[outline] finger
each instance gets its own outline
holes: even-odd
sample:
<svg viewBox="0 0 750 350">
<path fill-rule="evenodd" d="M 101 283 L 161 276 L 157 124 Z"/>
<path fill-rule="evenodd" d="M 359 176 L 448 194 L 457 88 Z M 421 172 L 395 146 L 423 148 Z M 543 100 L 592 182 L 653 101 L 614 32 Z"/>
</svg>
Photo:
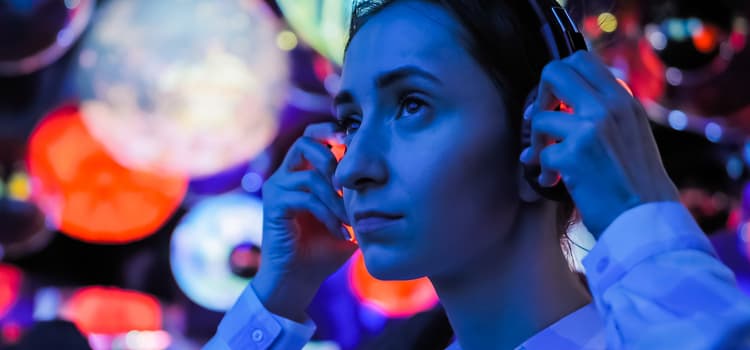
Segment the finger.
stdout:
<svg viewBox="0 0 750 350">
<path fill-rule="evenodd" d="M 341 160 L 346 149 L 344 137 L 344 133 L 339 130 L 339 127 L 336 123 L 330 122 L 323 123 L 311 124 L 305 129 L 304 136 L 309 137 L 317 141 L 322 143 L 331 150 L 337 162 Z"/>
<path fill-rule="evenodd" d="M 566 59 L 566 62 L 595 89 L 602 96 L 611 117 L 620 125 L 624 128 L 631 128 L 638 124 L 642 124 L 642 116 L 638 113 L 637 102 L 630 91 L 619 81 L 614 76 L 604 64 L 591 53 L 580 52 Z"/>
<path fill-rule="evenodd" d="M 311 170 L 301 171 L 286 174 L 274 182 L 276 186 L 289 192 L 300 191 L 308 192 L 314 194 L 325 206 L 331 210 L 342 223 L 348 224 L 349 222 L 342 199 L 331 185 L 318 171 Z M 285 193 L 280 195 L 286 195 Z"/>
<path fill-rule="evenodd" d="M 339 126 L 332 122 L 325 122 L 323 123 L 318 123 L 307 126 L 304 132 L 303 136 L 309 137 L 323 144 L 328 144 L 332 146 L 334 145 L 343 144 L 343 134 L 338 130 Z"/>
<path fill-rule="evenodd" d="M 522 156 L 522 162 L 529 164 L 539 164 L 538 158 L 541 150 L 556 141 L 563 140 L 578 130 L 581 120 L 563 112 L 544 111 L 535 114 L 531 120 L 530 148 Z"/>
<path fill-rule="evenodd" d="M 319 172 L 327 179 L 329 183 L 333 183 L 331 179 L 337 165 L 336 159 L 330 149 L 317 141 L 309 137 L 303 136 L 298 139 L 295 142 L 290 148 L 282 162 L 281 169 L 288 172 L 292 172 L 300 170 L 314 169 Z"/>
<path fill-rule="evenodd" d="M 283 211 L 282 218 L 287 219 L 293 219 L 297 213 L 304 212 L 308 212 L 314 216 L 317 220 L 321 222 L 334 237 L 341 239 L 348 240 L 348 235 L 335 214 L 312 193 L 295 191 L 284 192 L 284 200 L 279 209 Z"/>
<path fill-rule="evenodd" d="M 591 108 L 594 103 L 599 100 L 599 96 L 590 84 L 567 64 L 561 61 L 552 61 L 546 65 L 542 73 L 537 96 L 534 106 L 534 112 L 538 112 L 557 107 L 561 101 L 570 106 L 576 114 L 585 115 L 596 111 Z"/>
<path fill-rule="evenodd" d="M 542 150 L 539 157 L 540 159 L 541 173 L 538 179 L 539 185 L 546 187 L 551 187 L 556 185 L 561 179 L 561 174 L 565 165 L 566 160 L 565 145 L 563 144 L 555 144 L 549 146 Z"/>
<path fill-rule="evenodd" d="M 625 89 L 616 79 L 607 66 L 590 52 L 579 51 L 563 61 L 568 64 L 590 85 L 598 92 L 603 95 L 608 95 L 613 93 L 620 94 L 624 93 L 629 95 Z"/>
</svg>

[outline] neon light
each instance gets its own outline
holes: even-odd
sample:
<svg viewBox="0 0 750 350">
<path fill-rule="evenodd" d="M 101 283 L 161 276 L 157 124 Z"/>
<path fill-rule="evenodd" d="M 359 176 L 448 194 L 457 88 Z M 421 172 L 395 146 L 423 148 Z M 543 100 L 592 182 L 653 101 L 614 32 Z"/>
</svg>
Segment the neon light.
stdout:
<svg viewBox="0 0 750 350">
<path fill-rule="evenodd" d="M 432 308 L 438 302 L 438 298 L 431 283 L 427 278 L 405 281 L 382 281 L 371 276 L 367 271 L 361 251 L 358 250 L 354 255 L 349 274 L 350 287 L 357 298 L 360 302 L 371 307 L 389 317 L 407 317 Z"/>
<path fill-rule="evenodd" d="M 87 287 L 77 291 L 65 304 L 61 313 L 63 317 L 75 323 L 81 332 L 85 334 L 114 334 L 125 333 L 133 330 L 146 331 L 153 331 L 160 330 L 162 326 L 162 312 L 158 301 L 155 297 L 139 292 L 107 287 Z"/>
<path fill-rule="evenodd" d="M 32 198 L 57 228 L 71 237 L 93 243 L 122 243 L 137 240 L 152 234 L 168 219 L 181 202 L 186 191 L 188 182 L 185 176 L 157 174 L 149 171 L 130 170 L 117 163 L 91 135 L 86 128 L 76 106 L 64 106 L 53 112 L 39 124 L 30 137 L 27 163 L 32 184 Z"/>
</svg>

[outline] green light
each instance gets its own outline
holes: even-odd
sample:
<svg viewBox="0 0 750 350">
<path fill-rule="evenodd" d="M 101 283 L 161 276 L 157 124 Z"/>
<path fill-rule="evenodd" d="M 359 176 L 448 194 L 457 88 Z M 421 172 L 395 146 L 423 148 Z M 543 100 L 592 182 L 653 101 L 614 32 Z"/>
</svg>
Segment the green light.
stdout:
<svg viewBox="0 0 750 350">
<path fill-rule="evenodd" d="M 276 0 L 279 6 L 292 29 L 309 45 L 318 52 L 339 65 L 343 62 L 343 53 L 348 34 L 348 30 L 351 14 L 352 0 Z"/>
</svg>

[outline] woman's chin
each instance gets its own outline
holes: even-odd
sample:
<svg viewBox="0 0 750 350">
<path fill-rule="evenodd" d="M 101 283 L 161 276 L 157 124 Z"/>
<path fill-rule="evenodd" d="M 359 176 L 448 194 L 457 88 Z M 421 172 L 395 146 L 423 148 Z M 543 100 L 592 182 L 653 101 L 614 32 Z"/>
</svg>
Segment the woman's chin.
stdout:
<svg viewBox="0 0 750 350">
<path fill-rule="evenodd" d="M 399 252 L 377 245 L 373 245 L 362 249 L 364 258 L 365 266 L 370 274 L 377 279 L 382 280 L 409 280 L 424 277 L 423 271 L 417 271 L 412 267 L 416 265 L 413 259 L 413 254 L 406 254 L 403 252 Z"/>
</svg>

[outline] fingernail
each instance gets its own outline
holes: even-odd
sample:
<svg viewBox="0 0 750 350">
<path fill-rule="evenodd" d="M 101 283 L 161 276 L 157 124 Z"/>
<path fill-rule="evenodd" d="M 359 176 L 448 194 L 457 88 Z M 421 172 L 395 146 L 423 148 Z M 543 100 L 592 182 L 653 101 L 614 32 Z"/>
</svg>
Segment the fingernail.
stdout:
<svg viewBox="0 0 750 350">
<path fill-rule="evenodd" d="M 537 179 L 537 181 L 540 186 L 545 187 L 544 183 L 543 182 L 543 174 L 540 174 Z"/>
<path fill-rule="evenodd" d="M 532 150 L 528 147 L 521 152 L 519 159 L 521 162 L 526 163 L 529 161 L 531 151 Z"/>
<path fill-rule="evenodd" d="M 531 117 L 531 112 L 533 105 L 534 104 L 529 104 L 524 111 L 523 116 L 524 120 L 529 120 Z"/>
</svg>

